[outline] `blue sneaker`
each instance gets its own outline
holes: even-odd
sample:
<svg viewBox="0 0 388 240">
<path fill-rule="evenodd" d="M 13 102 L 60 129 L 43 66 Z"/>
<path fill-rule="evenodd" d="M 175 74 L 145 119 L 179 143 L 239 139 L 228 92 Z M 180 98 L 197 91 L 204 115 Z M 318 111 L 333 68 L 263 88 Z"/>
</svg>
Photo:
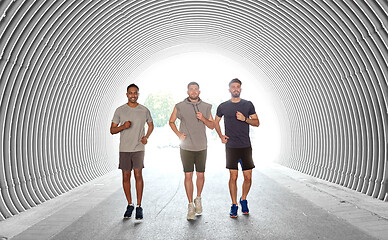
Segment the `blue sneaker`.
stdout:
<svg viewBox="0 0 388 240">
<path fill-rule="evenodd" d="M 231 218 L 235 218 L 238 217 L 237 210 L 238 212 L 238 206 L 236 204 L 232 204 L 230 212 L 230 216 Z"/>
<path fill-rule="evenodd" d="M 142 207 L 138 206 L 140 207 L 136 207 L 136 219 L 139 220 L 143 219 L 143 211 Z"/>
<path fill-rule="evenodd" d="M 240 204 L 242 208 L 242 214 L 244 215 L 248 215 L 249 213 L 248 205 L 247 200 L 241 200 L 241 197 L 240 200 Z"/>
<path fill-rule="evenodd" d="M 129 205 L 128 204 L 127 209 L 124 215 L 124 218 L 127 219 L 131 218 L 132 213 L 134 209 L 134 206 L 133 205 Z"/>
</svg>

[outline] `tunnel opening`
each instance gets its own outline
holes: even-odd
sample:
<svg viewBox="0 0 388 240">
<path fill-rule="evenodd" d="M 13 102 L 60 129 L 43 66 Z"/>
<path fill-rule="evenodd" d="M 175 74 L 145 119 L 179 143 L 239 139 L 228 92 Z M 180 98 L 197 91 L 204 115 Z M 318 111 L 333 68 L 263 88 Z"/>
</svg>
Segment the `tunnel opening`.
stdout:
<svg viewBox="0 0 388 240">
<path fill-rule="evenodd" d="M 193 80 L 199 83 L 201 92 L 200 96 L 203 101 L 212 104 L 212 114 L 215 118 L 217 106 L 221 103 L 230 99 L 230 94 L 228 90 L 228 84 L 230 80 L 237 77 L 243 82 L 241 98 L 252 101 L 261 123 L 259 128 L 250 127 L 250 135 L 252 143 L 254 159 L 258 164 L 278 161 L 281 155 L 280 124 L 278 117 L 280 109 L 273 104 L 277 102 L 268 82 L 268 78 L 262 70 L 247 60 L 235 54 L 207 46 L 191 44 L 184 45 L 162 50 L 156 57 L 152 57 L 142 65 L 138 67 L 141 71 L 132 71 L 120 73 L 124 82 L 116 88 L 116 96 L 110 110 L 112 117 L 116 106 L 119 106 L 127 101 L 125 94 L 126 88 L 132 82 L 137 83 L 140 89 L 140 94 L 138 102 L 155 111 L 150 113 L 154 119 L 155 128 L 145 151 L 153 154 L 147 154 L 146 159 L 152 164 L 161 164 L 158 158 L 160 151 L 172 151 L 171 148 L 179 148 L 179 140 L 168 125 L 168 120 L 175 104 L 187 97 L 187 84 Z M 215 131 L 207 129 L 208 147 L 209 153 L 207 165 L 211 165 L 220 171 L 224 170 L 225 157 L 218 157 L 224 154 L 224 147 Z M 118 150 L 119 138 L 107 135 L 109 146 L 110 157 L 116 164 L 118 157 Z M 158 101 L 164 101 L 164 108 L 155 109 L 152 105 L 161 105 Z M 182 167 L 178 164 L 171 164 L 178 172 Z M 220 125 L 224 130 L 223 119 Z M 169 161 L 167 158 L 162 161 Z"/>
</svg>

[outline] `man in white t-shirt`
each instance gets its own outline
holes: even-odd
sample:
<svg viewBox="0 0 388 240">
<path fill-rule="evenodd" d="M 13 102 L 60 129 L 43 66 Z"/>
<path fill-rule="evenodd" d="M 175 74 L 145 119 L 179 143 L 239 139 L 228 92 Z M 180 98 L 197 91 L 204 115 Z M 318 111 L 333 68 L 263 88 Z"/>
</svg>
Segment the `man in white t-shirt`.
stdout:
<svg viewBox="0 0 388 240">
<path fill-rule="evenodd" d="M 149 110 L 144 106 L 138 103 L 137 103 L 139 92 L 138 86 L 134 84 L 130 84 L 127 88 L 127 94 L 128 102 L 116 109 L 112 121 L 110 131 L 111 134 L 115 134 L 120 133 L 119 160 L 119 167 L 122 171 L 123 181 L 123 187 L 128 203 L 127 209 L 124 215 L 124 218 L 130 218 L 134 209 L 134 206 L 132 202 L 130 178 L 132 170 L 133 168 L 136 184 L 137 201 L 136 214 L 136 219 L 143 219 L 143 211 L 141 204 L 144 182 L 143 184 L 142 170 L 144 167 L 144 157 L 145 145 L 154 128 L 153 121 Z M 147 122 L 148 128 L 146 135 L 144 127 Z"/>
</svg>

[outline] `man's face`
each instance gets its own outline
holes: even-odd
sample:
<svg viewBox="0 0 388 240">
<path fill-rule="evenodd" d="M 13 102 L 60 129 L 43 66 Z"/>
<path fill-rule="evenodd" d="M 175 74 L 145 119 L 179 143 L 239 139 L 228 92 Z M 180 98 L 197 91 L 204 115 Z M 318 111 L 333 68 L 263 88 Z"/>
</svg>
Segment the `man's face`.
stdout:
<svg viewBox="0 0 388 240">
<path fill-rule="evenodd" d="M 231 93 L 232 97 L 236 97 L 234 98 L 240 97 L 240 95 L 242 88 L 241 90 L 241 85 L 238 83 L 232 83 L 229 88 L 229 92 Z"/>
<path fill-rule="evenodd" d="M 199 96 L 200 92 L 198 86 L 196 85 L 190 85 L 187 92 L 189 96 L 190 99 L 193 100 L 197 100 Z"/>
<path fill-rule="evenodd" d="M 134 103 L 136 103 L 138 98 L 138 89 L 135 87 L 130 87 L 128 90 L 128 92 L 126 94 L 129 102 Z"/>
</svg>

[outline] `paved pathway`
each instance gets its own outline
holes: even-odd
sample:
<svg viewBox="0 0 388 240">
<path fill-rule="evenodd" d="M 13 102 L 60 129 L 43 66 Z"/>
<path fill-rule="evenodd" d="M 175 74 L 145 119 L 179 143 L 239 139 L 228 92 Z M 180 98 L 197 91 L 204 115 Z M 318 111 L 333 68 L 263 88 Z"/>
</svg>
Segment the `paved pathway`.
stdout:
<svg viewBox="0 0 388 240">
<path fill-rule="evenodd" d="M 263 165 L 259 163 L 253 172 L 253 185 L 248 198 L 250 210 L 250 216 L 240 215 L 236 220 L 228 217 L 230 205 L 229 194 L 227 187 L 228 173 L 224 168 L 222 159 L 208 163 L 205 187 L 203 194 L 204 213 L 191 222 L 186 220 L 187 203 L 183 185 L 183 175 L 177 149 L 163 151 L 165 156 L 161 155 L 159 159 L 148 159 L 144 173 L 145 186 L 143 207 L 144 211 L 144 220 L 140 221 L 134 219 L 126 220 L 122 218 L 127 204 L 121 188 L 121 177 L 119 169 L 98 179 L 94 180 L 59 197 L 0 223 L 0 235 L 5 239 L 145 239 L 342 239 L 388 239 L 388 203 L 355 192 L 308 176 L 277 165 Z M 239 179 L 239 186 L 243 183 Z"/>
</svg>

